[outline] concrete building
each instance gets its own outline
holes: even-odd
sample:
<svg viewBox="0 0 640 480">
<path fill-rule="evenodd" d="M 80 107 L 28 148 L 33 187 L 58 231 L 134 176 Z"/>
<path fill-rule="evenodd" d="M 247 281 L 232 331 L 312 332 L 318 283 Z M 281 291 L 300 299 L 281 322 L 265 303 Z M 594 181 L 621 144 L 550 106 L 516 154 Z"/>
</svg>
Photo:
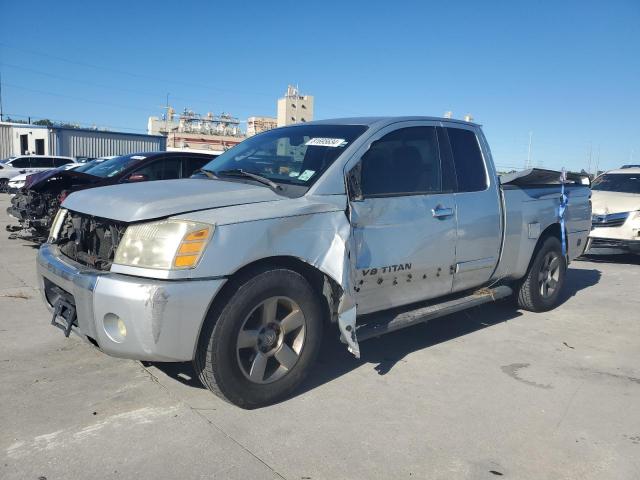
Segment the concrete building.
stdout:
<svg viewBox="0 0 640 480">
<path fill-rule="evenodd" d="M 286 93 L 283 98 L 278 99 L 277 108 L 277 127 L 306 122 L 313 120 L 313 115 L 314 97 L 309 95 L 300 95 L 297 88 L 289 85 Z"/>
<path fill-rule="evenodd" d="M 166 151 L 166 140 L 165 136 L 128 133 L 76 128 L 42 126 L 27 124 L 0 122 L 0 158 L 29 153 L 41 155 L 58 155 L 76 157 L 93 157 L 126 154 L 147 151 Z"/>
<path fill-rule="evenodd" d="M 256 116 L 248 117 L 247 124 L 247 137 L 252 136 L 257 134 L 277 127 L 277 119 L 273 117 Z"/>
</svg>

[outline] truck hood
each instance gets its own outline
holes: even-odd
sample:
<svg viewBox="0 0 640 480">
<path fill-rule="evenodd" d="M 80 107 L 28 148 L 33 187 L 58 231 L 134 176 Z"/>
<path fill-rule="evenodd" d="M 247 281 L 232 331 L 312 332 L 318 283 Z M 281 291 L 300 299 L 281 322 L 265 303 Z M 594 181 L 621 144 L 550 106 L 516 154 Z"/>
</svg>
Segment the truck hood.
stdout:
<svg viewBox="0 0 640 480">
<path fill-rule="evenodd" d="M 640 194 L 636 194 L 615 192 L 592 190 L 592 210 L 594 214 L 605 214 L 625 212 L 640 210 Z"/>
<path fill-rule="evenodd" d="M 205 179 L 179 179 L 114 185 L 75 192 L 67 197 L 62 206 L 70 210 L 94 216 L 125 222 L 133 222 L 166 217 L 177 214 L 215 208 L 288 199 L 277 194 L 267 187 L 228 181 Z"/>
</svg>

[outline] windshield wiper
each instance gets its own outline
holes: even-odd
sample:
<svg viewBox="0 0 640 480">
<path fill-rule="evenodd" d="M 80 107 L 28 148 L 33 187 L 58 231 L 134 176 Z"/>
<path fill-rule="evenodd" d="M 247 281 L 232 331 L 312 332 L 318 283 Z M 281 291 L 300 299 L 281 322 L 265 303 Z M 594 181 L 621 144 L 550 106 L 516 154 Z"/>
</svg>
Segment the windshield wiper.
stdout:
<svg viewBox="0 0 640 480">
<path fill-rule="evenodd" d="M 201 173 L 205 174 L 208 178 L 212 179 L 216 179 L 218 178 L 212 171 L 202 168 L 201 168 L 197 170 L 193 173 Z"/>
<path fill-rule="evenodd" d="M 263 176 L 250 172 L 240 169 L 231 169 L 217 172 L 217 175 L 222 176 L 234 176 L 245 177 L 250 178 L 270 187 L 275 190 L 283 190 L 283 187 L 275 182 Z"/>
</svg>

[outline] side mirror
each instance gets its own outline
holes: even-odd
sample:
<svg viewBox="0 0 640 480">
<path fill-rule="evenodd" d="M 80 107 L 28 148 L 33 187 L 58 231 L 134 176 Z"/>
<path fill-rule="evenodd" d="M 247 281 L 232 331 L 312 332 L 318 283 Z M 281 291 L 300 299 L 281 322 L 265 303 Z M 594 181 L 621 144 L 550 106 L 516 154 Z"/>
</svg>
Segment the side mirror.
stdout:
<svg viewBox="0 0 640 480">
<path fill-rule="evenodd" d="M 348 191 L 349 197 L 351 201 L 362 201 L 364 198 L 362 192 L 361 180 L 362 172 L 362 161 L 359 161 L 347 174 L 346 182 Z"/>
<path fill-rule="evenodd" d="M 147 175 L 139 173 L 133 173 L 125 180 L 128 182 L 141 182 L 149 180 L 149 178 Z"/>
</svg>

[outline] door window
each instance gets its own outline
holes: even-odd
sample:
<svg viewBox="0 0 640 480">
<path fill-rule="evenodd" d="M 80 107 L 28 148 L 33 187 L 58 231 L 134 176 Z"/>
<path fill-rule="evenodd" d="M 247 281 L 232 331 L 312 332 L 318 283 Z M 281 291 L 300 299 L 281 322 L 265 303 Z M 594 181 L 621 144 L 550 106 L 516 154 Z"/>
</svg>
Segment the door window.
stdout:
<svg viewBox="0 0 640 480">
<path fill-rule="evenodd" d="M 362 159 L 361 187 L 364 197 L 408 195 L 435 193 L 443 192 L 443 171 L 440 158 L 435 127 L 410 127 L 391 132 L 373 143 Z"/>
<path fill-rule="evenodd" d="M 52 168 L 53 164 L 52 159 L 49 157 L 32 157 L 31 160 L 31 168 Z"/>
<path fill-rule="evenodd" d="M 180 178 L 180 169 L 181 159 L 176 157 L 159 160 L 151 163 L 133 173 L 132 175 L 145 175 L 149 181 L 157 180 L 174 179 Z"/>
<path fill-rule="evenodd" d="M 447 133 L 456 171 L 456 175 L 459 192 L 466 192 L 483 191 L 488 187 L 487 183 L 486 172 L 484 163 L 477 138 L 473 131 L 459 128 L 446 128 Z"/>
<path fill-rule="evenodd" d="M 183 169 L 182 178 L 188 178 L 210 161 L 211 161 L 211 158 L 205 157 L 187 157 L 183 159 Z"/>
<path fill-rule="evenodd" d="M 19 158 L 15 160 L 11 163 L 11 166 L 15 168 L 30 168 L 30 162 L 29 158 L 24 157 L 26 158 Z"/>
</svg>

